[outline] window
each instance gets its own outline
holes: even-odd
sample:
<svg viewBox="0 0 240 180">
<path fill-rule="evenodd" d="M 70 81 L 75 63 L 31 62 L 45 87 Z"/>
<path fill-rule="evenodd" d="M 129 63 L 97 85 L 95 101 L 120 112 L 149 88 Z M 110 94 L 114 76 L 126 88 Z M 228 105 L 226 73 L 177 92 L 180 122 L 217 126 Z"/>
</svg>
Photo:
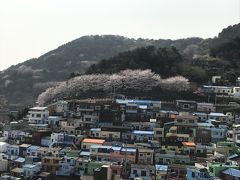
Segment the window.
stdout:
<svg viewBox="0 0 240 180">
<path fill-rule="evenodd" d="M 238 140 L 240 140 L 240 136 L 238 134 L 237 139 Z"/>
<path fill-rule="evenodd" d="M 91 120 L 91 118 L 86 118 L 85 121 L 90 122 Z"/>
<path fill-rule="evenodd" d="M 39 118 L 41 117 L 41 114 L 36 114 L 36 117 Z"/>
<path fill-rule="evenodd" d="M 137 174 L 137 170 L 133 170 L 133 174 L 137 175 L 135 174 Z"/>
<path fill-rule="evenodd" d="M 194 120 L 189 120 L 189 123 L 194 123 Z"/>
<path fill-rule="evenodd" d="M 146 171 L 141 171 L 141 176 L 146 176 Z"/>
<path fill-rule="evenodd" d="M 195 173 L 193 171 L 192 173 L 192 177 L 195 177 Z"/>
<path fill-rule="evenodd" d="M 101 106 L 95 106 L 96 111 L 97 110 L 101 110 Z"/>
<path fill-rule="evenodd" d="M 183 107 L 183 109 L 189 109 L 190 107 L 190 105 L 188 104 L 184 104 Z"/>
<path fill-rule="evenodd" d="M 161 133 L 162 135 L 162 131 L 156 131 L 156 134 L 160 135 Z"/>
</svg>

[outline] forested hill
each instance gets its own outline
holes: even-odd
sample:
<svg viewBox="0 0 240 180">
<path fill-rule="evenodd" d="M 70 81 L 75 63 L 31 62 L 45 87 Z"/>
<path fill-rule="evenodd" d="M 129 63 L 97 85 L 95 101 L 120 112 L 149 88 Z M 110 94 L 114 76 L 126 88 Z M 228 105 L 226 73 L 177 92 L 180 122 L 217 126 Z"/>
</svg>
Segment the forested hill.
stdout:
<svg viewBox="0 0 240 180">
<path fill-rule="evenodd" d="M 236 68 L 231 61 L 229 66 L 229 60 L 232 56 L 225 51 L 225 55 L 219 54 L 219 53 L 226 44 L 232 42 L 235 49 L 233 53 L 237 54 L 239 50 L 236 38 L 240 36 L 240 25 L 239 25 L 230 26 L 219 33 L 218 37 L 211 39 L 191 38 L 175 40 L 167 40 L 136 39 L 132 39 L 120 36 L 111 35 L 97 36 L 85 36 L 63 45 L 35 59 L 31 59 L 15 66 L 10 67 L 4 71 L 0 72 L 0 96 L 6 98 L 11 103 L 30 104 L 34 102 L 37 96 L 47 88 L 56 84 L 69 78 L 70 74 L 82 74 L 93 64 L 97 65 L 103 59 L 112 61 L 115 67 L 119 68 L 114 61 L 119 61 L 116 57 L 120 57 L 128 52 L 140 47 L 155 46 L 156 49 L 161 48 L 161 54 L 163 57 L 165 47 L 168 55 L 176 55 L 177 61 L 181 60 L 181 63 L 174 62 L 170 69 L 173 74 L 179 73 L 192 81 L 198 82 L 200 83 L 205 82 L 208 77 L 222 73 L 225 78 L 232 77 L 231 81 L 235 80 L 231 74 L 232 72 L 238 75 Z M 125 66 L 138 66 L 137 58 L 135 61 L 126 62 Z M 157 71 L 159 64 L 141 64 L 140 68 L 146 67 L 154 65 Z M 172 61 L 172 57 L 165 58 L 171 63 Z M 164 76 L 169 76 L 162 72 L 158 72 Z M 235 61 L 236 63 L 238 56 L 234 55 Z M 118 55 L 118 53 L 123 53 L 122 55 Z M 160 70 L 163 66 L 159 66 Z"/>
<path fill-rule="evenodd" d="M 71 73 L 84 73 L 87 68 L 92 64 L 97 64 L 100 60 L 109 58 L 127 50 L 132 50 L 138 47 L 153 45 L 159 47 L 163 47 L 174 46 L 183 51 L 187 46 L 198 43 L 203 40 L 200 38 L 192 38 L 177 40 L 161 40 L 139 39 L 131 39 L 120 36 L 108 35 L 102 36 L 85 36 L 63 45 L 35 59 L 31 59 L 15 66 L 13 66 L 0 73 L 0 95 L 4 95 L 8 99 L 10 103 L 21 103 L 28 104 L 32 103 L 37 96 L 48 87 L 53 85 L 60 81 L 66 80 Z"/>
<path fill-rule="evenodd" d="M 157 48 L 153 46 L 146 46 L 148 47 L 144 47 L 138 48 L 132 51 L 127 51 L 119 54 L 107 60 L 102 60 L 100 63 L 92 65 L 87 71 L 86 73 L 91 74 L 106 73 L 108 74 L 117 73 L 123 70 L 128 69 L 149 69 L 165 78 L 173 76 L 180 74 L 179 69 L 179 64 L 183 62 L 182 59 L 181 55 L 175 47 L 161 48 Z"/>
</svg>

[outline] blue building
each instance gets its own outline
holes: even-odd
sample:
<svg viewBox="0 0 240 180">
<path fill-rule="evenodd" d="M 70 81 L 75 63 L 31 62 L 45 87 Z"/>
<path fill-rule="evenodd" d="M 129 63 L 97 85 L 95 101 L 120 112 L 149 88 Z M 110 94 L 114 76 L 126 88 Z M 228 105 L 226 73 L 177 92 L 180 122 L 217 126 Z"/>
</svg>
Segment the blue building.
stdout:
<svg viewBox="0 0 240 180">
<path fill-rule="evenodd" d="M 212 180 L 215 179 L 211 176 L 210 175 L 207 169 L 203 168 L 202 169 L 195 167 L 191 167 L 187 168 L 187 180 L 200 180 L 198 179 L 205 180 Z"/>
</svg>

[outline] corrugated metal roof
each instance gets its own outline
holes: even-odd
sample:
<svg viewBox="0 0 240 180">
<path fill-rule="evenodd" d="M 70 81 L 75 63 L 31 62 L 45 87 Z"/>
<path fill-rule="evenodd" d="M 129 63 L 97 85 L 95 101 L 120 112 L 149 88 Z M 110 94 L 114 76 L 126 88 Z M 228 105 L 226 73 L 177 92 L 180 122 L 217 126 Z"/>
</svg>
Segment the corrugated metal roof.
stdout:
<svg viewBox="0 0 240 180">
<path fill-rule="evenodd" d="M 228 175 L 235 177 L 236 177 L 240 178 L 240 170 L 235 169 L 231 168 L 228 169 L 223 171 L 222 173 Z"/>
</svg>

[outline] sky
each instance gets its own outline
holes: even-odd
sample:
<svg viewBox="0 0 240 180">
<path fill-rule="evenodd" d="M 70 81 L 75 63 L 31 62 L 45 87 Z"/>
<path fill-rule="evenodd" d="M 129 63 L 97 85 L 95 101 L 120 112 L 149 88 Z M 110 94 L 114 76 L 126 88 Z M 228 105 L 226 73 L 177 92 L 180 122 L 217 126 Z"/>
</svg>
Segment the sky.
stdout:
<svg viewBox="0 0 240 180">
<path fill-rule="evenodd" d="M 222 29 L 230 25 L 236 24 L 240 22 L 240 0 L 0 0 L 0 71 L 8 67 L 32 58 L 36 58 L 45 53 L 56 48 L 61 45 L 85 35 L 108 34 L 121 35 L 131 38 L 174 39 L 190 37 L 196 37 L 209 38 L 217 36 Z"/>
</svg>

